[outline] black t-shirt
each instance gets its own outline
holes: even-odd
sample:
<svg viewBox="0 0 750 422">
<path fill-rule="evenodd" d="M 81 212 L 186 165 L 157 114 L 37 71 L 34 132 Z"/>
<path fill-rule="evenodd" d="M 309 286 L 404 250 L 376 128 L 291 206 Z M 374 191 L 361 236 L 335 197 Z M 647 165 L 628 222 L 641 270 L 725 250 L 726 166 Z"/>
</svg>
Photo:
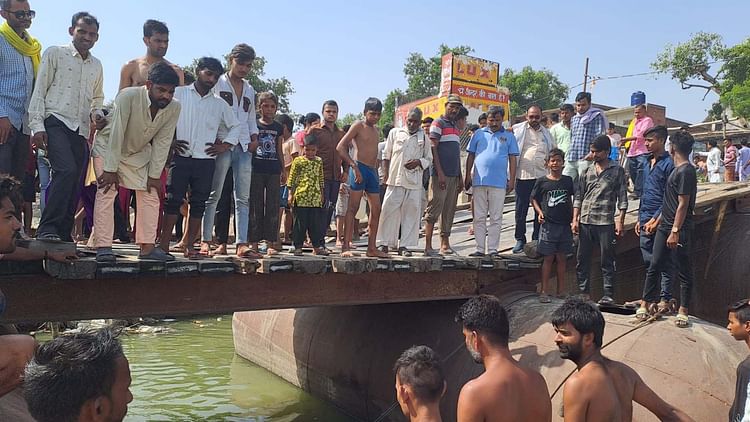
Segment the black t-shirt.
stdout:
<svg viewBox="0 0 750 422">
<path fill-rule="evenodd" d="M 668 177 L 664 197 L 662 208 L 662 222 L 660 225 L 660 230 L 667 231 L 671 231 L 674 221 L 679 202 L 678 195 L 690 195 L 686 219 L 682 227 L 688 228 L 692 228 L 692 217 L 695 207 L 697 188 L 697 180 L 695 168 L 689 164 L 684 164 L 675 168 Z"/>
<path fill-rule="evenodd" d="M 562 175 L 559 180 L 551 180 L 546 176 L 537 179 L 532 190 L 531 197 L 537 201 L 542 209 L 545 217 L 545 222 L 566 225 L 571 223 L 572 219 L 572 200 L 571 198 L 574 194 L 574 184 L 571 176 Z"/>
<path fill-rule="evenodd" d="M 283 133 L 283 128 L 281 124 L 275 121 L 268 125 L 257 120 L 257 125 L 259 130 L 258 139 L 258 147 L 253 155 L 252 164 L 252 171 L 265 174 L 281 174 L 281 162 L 277 154 L 277 142 L 281 142 L 279 138 Z"/>
<path fill-rule="evenodd" d="M 737 366 L 737 377 L 734 401 L 729 413 L 729 422 L 741 422 L 746 414 L 749 413 L 747 407 L 749 405 L 750 397 L 748 397 L 748 392 L 750 381 L 750 357 L 748 357 Z"/>
</svg>

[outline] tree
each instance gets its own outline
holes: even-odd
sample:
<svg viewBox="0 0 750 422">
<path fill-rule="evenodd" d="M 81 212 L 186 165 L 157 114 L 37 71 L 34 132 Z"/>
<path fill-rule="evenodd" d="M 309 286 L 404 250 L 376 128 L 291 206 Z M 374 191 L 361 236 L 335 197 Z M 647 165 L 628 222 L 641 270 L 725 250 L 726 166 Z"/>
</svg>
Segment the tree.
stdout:
<svg viewBox="0 0 750 422">
<path fill-rule="evenodd" d="M 698 32 L 688 41 L 674 46 L 669 43 L 650 66 L 656 71 L 669 74 L 671 78 L 679 81 L 683 89 L 698 88 L 707 90 L 704 98 L 710 92 L 714 92 L 720 96 L 722 91 L 720 80 L 722 70 L 716 72 L 712 71 L 712 66 L 726 57 L 726 48 L 723 43 L 722 37 L 718 34 L 712 33 Z M 697 79 L 704 82 L 699 84 Z"/>
<path fill-rule="evenodd" d="M 440 85 L 442 58 L 445 54 L 452 53 L 459 55 L 469 54 L 474 51 L 470 46 L 462 46 L 450 47 L 441 43 L 436 54 L 427 58 L 420 53 L 412 52 L 406 60 L 403 70 L 407 80 L 407 88 L 405 92 L 398 89 L 391 91 L 384 102 L 383 117 L 381 121 L 383 125 L 387 123 L 393 124 L 393 120 L 395 113 L 396 104 L 400 105 L 438 94 Z"/>
<path fill-rule="evenodd" d="M 360 120 L 364 120 L 364 116 L 361 112 L 356 114 L 350 113 L 348 113 L 339 119 L 337 121 L 337 126 L 341 128 L 345 127 L 344 126 L 353 124 L 355 121 Z"/>
<path fill-rule="evenodd" d="M 276 94 L 279 100 L 279 111 L 285 113 L 289 113 L 289 96 L 295 92 L 290 81 L 285 77 L 264 79 L 265 73 L 264 68 L 267 62 L 264 57 L 258 56 L 254 61 L 250 72 L 246 78 L 250 84 L 258 93 L 267 91 L 271 91 Z M 194 59 L 189 66 L 184 66 L 183 70 L 189 72 L 194 75 L 196 75 L 195 71 L 198 59 Z M 223 58 L 223 65 L 227 69 L 228 55 Z"/>
<path fill-rule="evenodd" d="M 542 110 L 559 107 L 568 95 L 569 87 L 560 81 L 556 74 L 546 69 L 534 70 L 530 66 L 526 66 L 517 72 L 509 68 L 504 71 L 499 80 L 499 85 L 506 87 L 510 90 L 511 97 L 510 106 L 511 118 L 525 113 L 527 107 L 533 104 L 539 105 Z"/>
</svg>

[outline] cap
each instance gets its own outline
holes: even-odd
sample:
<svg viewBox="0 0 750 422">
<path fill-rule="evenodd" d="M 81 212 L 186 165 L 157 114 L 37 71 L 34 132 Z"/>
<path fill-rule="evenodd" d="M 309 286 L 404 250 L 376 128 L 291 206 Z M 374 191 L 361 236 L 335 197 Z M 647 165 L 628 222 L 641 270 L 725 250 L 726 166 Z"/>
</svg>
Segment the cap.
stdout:
<svg viewBox="0 0 750 422">
<path fill-rule="evenodd" d="M 457 95 L 453 94 L 449 94 L 451 95 L 448 95 L 446 103 L 456 103 L 462 105 L 463 105 L 461 98 Z"/>
</svg>

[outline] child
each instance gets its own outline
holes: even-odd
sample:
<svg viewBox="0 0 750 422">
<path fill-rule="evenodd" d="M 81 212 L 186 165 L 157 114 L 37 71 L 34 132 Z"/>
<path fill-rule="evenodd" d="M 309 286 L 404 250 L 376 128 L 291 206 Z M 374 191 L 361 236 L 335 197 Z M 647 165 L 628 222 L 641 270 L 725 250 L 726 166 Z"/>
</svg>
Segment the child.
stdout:
<svg viewBox="0 0 750 422">
<path fill-rule="evenodd" d="M 744 421 L 750 419 L 750 356 L 738 365 L 737 372 L 736 390 L 733 404 L 730 410 L 729 417 L 729 421 Z M 745 342 L 748 347 L 750 347 L 750 299 L 743 299 L 729 307 L 727 328 L 732 336 L 735 340 Z"/>
<path fill-rule="evenodd" d="M 339 193 L 335 211 L 337 235 L 336 247 L 343 248 L 345 221 L 346 215 L 348 208 L 348 202 L 350 190 L 349 186 L 345 183 L 341 183 L 339 189 Z M 348 249 L 352 249 L 352 245 L 348 245 Z"/>
<path fill-rule="evenodd" d="M 284 161 L 284 173 L 287 177 L 290 171 L 292 162 L 299 154 L 300 147 L 297 145 L 292 133 L 294 122 L 288 115 L 282 114 L 274 119 L 283 125 L 283 139 L 286 139 L 282 145 L 282 149 Z M 280 207 L 281 223 L 280 232 L 284 233 L 283 243 L 291 243 L 292 221 L 291 207 L 288 202 L 288 184 L 287 180 L 282 180 L 280 196 Z"/>
<path fill-rule="evenodd" d="M 303 156 L 297 157 L 293 160 L 287 181 L 289 189 L 289 204 L 294 210 L 294 221 L 292 233 L 293 247 L 292 253 L 297 256 L 302 255 L 302 247 L 307 234 L 310 238 L 316 255 L 328 255 L 319 225 L 321 220 L 320 216 L 324 200 L 323 192 L 324 182 L 323 164 L 321 158 L 317 157 L 317 138 L 311 134 L 307 134 L 304 139 Z"/>
<path fill-rule="evenodd" d="M 282 171 L 282 146 L 284 129 L 282 125 L 274 120 L 278 103 L 276 95 L 270 92 L 264 92 L 259 95 L 259 105 L 261 116 L 257 123 L 259 131 L 258 138 L 259 145 L 253 154 L 250 196 L 250 228 L 249 239 L 253 253 L 258 253 L 258 242 L 264 238 L 268 244 L 267 255 L 276 255 L 281 248 L 278 241 L 279 233 L 280 183 Z"/>
<path fill-rule="evenodd" d="M 539 217 L 540 229 L 540 235 L 537 250 L 540 255 L 544 256 L 542 268 L 542 281 L 540 303 L 550 303 L 550 281 L 553 261 L 557 261 L 556 269 L 557 283 L 555 294 L 560 294 L 564 286 L 567 255 L 573 252 L 573 237 L 571 229 L 572 215 L 572 197 L 574 193 L 574 183 L 570 176 L 562 175 L 562 171 L 565 161 L 564 152 L 556 147 L 549 152 L 544 164 L 549 169 L 549 174 L 536 180 L 531 194 L 533 206 Z"/>
<path fill-rule="evenodd" d="M 370 211 L 368 222 L 368 241 L 367 256 L 385 258 L 388 254 L 377 249 L 376 244 L 378 225 L 381 210 L 380 197 L 380 187 L 377 169 L 378 155 L 378 146 L 380 133 L 376 127 L 382 113 L 382 103 L 376 98 L 370 98 L 365 102 L 364 113 L 364 121 L 356 121 L 337 146 L 338 153 L 350 168 L 349 179 L 349 185 L 351 190 L 345 224 L 345 235 L 342 250 L 342 256 L 354 256 L 348 247 L 351 243 L 354 229 L 354 219 L 363 193 L 366 192 Z M 356 150 L 356 162 L 349 154 L 349 147 L 353 144 Z"/>
</svg>

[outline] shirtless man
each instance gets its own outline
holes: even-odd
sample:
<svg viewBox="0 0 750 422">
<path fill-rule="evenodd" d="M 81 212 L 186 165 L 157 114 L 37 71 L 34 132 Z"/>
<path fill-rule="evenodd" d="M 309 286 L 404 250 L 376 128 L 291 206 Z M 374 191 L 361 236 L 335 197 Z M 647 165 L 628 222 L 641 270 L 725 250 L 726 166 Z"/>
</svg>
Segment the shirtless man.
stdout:
<svg viewBox="0 0 750 422">
<path fill-rule="evenodd" d="M 119 88 L 118 90 L 128 87 L 145 85 L 148 79 L 148 71 L 151 65 L 157 62 L 165 61 L 171 65 L 178 74 L 180 82 L 180 86 L 184 85 L 184 73 L 180 67 L 167 61 L 164 57 L 167 53 L 169 41 L 169 31 L 165 23 L 158 21 L 149 19 L 144 23 L 143 30 L 143 41 L 147 48 L 147 51 L 145 56 L 131 60 L 122 67 Z"/>
<path fill-rule="evenodd" d="M 457 422 L 492 422 L 501 421 L 518 422 L 527 421 L 532 422 L 551 421 L 551 405 L 549 393 L 544 379 L 538 372 L 522 366 L 513 358 L 508 347 L 509 323 L 505 309 L 496 297 L 488 295 L 480 295 L 470 299 L 462 305 L 456 316 L 456 322 L 462 323 L 466 346 L 474 361 L 484 365 L 486 371 L 477 378 L 466 383 L 461 389 L 458 401 L 457 412 Z"/>
<path fill-rule="evenodd" d="M 394 365 L 396 397 L 402 411 L 410 422 L 441 422 L 440 407 L 440 401 L 446 391 L 447 387 L 439 357 L 432 349 L 423 345 L 412 347 L 403 352 Z"/>
<path fill-rule="evenodd" d="M 655 392 L 648 387 L 634 370 L 626 365 L 603 357 L 600 352 L 605 324 L 602 314 L 593 303 L 577 298 L 570 298 L 552 314 L 552 323 L 557 334 L 555 340 L 562 358 L 572 360 L 577 366 L 578 370 L 566 381 L 563 392 L 564 421 L 600 421 L 615 422 L 632 420 L 633 410 L 632 401 L 637 402 L 649 410 L 662 421 L 693 421 L 690 417 L 661 399 Z"/>
<path fill-rule="evenodd" d="M 378 146 L 380 134 L 376 126 L 380 119 L 382 112 L 382 104 L 380 100 L 371 97 L 366 101 L 364 109 L 364 121 L 356 121 L 350 129 L 339 142 L 336 148 L 340 156 L 349 165 L 349 184 L 351 190 L 345 222 L 344 242 L 342 248 L 342 256 L 354 256 L 349 247 L 351 243 L 354 229 L 354 217 L 359 207 L 363 192 L 366 192 L 370 211 L 368 219 L 368 247 L 366 255 L 372 257 L 388 257 L 387 253 L 379 251 L 376 247 L 376 240 L 381 207 L 379 179 L 377 170 L 378 154 Z M 349 154 L 349 148 L 353 144 L 356 150 L 356 162 Z"/>
</svg>

